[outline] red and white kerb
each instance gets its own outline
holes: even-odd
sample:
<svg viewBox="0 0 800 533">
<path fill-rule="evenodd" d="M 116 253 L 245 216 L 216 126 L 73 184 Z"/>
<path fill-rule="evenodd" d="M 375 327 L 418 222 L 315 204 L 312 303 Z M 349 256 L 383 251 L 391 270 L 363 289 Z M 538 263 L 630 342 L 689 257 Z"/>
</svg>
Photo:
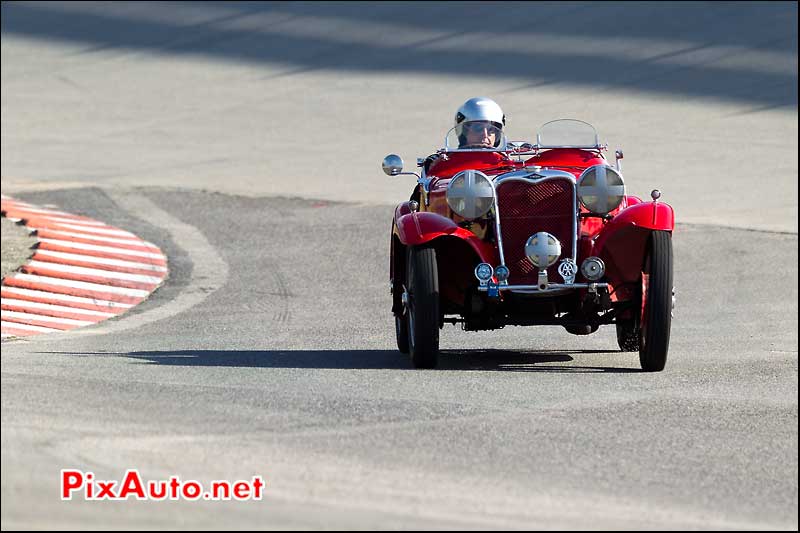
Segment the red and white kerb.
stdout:
<svg viewBox="0 0 800 533">
<path fill-rule="evenodd" d="M 51 208 L 33 205 L 2 195 L 2 215 L 14 221 L 21 221 L 38 239 L 34 255 L 27 264 L 2 280 L 1 327 L 3 338 L 69 330 L 96 323 L 121 314 L 144 300 L 163 282 L 167 275 L 167 258 L 159 248 L 131 233 L 82 216 L 78 216 Z"/>
</svg>

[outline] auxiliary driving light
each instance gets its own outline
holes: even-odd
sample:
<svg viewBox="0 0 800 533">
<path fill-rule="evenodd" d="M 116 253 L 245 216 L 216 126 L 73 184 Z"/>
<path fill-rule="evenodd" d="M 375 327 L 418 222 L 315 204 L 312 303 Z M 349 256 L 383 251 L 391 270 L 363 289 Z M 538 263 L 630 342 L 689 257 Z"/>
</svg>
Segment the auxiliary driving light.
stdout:
<svg viewBox="0 0 800 533">
<path fill-rule="evenodd" d="M 475 275 L 478 280 L 482 283 L 486 283 L 490 281 L 492 277 L 494 272 L 492 266 L 487 263 L 480 263 L 475 269 Z"/>
<path fill-rule="evenodd" d="M 584 260 L 581 266 L 581 272 L 585 278 L 591 281 L 599 280 L 605 274 L 605 266 L 603 261 L 598 257 L 593 256 Z"/>
<path fill-rule="evenodd" d="M 499 265 L 495 270 L 495 275 L 498 281 L 498 282 L 502 283 L 507 281 L 509 277 L 510 273 L 509 268 L 504 265 Z"/>
<path fill-rule="evenodd" d="M 524 250 L 527 257 L 536 267 L 541 269 L 546 268 L 552 265 L 557 261 L 561 254 L 561 244 L 556 237 L 549 233 L 545 232 L 538 232 L 530 237 L 527 241 Z"/>
</svg>

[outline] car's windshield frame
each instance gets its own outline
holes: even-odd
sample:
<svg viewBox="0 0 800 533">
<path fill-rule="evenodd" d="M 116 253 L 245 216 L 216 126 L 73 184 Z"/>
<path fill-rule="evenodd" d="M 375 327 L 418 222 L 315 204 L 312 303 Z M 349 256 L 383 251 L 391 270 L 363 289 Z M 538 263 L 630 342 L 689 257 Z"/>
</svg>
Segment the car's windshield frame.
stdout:
<svg viewBox="0 0 800 533">
<path fill-rule="evenodd" d="M 545 123 L 539 127 L 536 133 L 536 142 L 522 141 L 509 141 L 504 132 L 500 131 L 501 137 L 497 146 L 487 147 L 471 147 L 465 148 L 458 146 L 453 146 L 451 140 L 458 144 L 458 126 L 452 128 L 446 133 L 444 147 L 437 151 L 441 153 L 466 152 L 498 152 L 518 155 L 538 153 L 542 150 L 567 148 L 600 151 L 607 150 L 607 144 L 601 143 L 599 135 L 595 127 L 590 123 L 576 119 L 556 119 Z M 573 125 L 583 130 L 582 134 L 594 137 L 594 142 L 560 143 L 552 143 L 542 142 L 543 133 L 557 126 L 569 126 Z"/>
</svg>

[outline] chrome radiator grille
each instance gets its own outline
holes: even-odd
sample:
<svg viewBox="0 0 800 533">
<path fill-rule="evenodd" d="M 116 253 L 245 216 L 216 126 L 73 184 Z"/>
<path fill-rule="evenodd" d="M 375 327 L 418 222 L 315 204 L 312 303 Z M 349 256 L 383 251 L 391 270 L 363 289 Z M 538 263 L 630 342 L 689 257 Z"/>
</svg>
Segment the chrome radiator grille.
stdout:
<svg viewBox="0 0 800 533">
<path fill-rule="evenodd" d="M 501 234 L 505 262 L 510 271 L 509 284 L 537 284 L 538 269 L 525 257 L 524 249 L 527 239 L 536 232 L 544 231 L 553 234 L 561 243 L 562 251 L 559 261 L 563 258 L 571 257 L 574 243 L 576 218 L 573 181 L 563 178 L 535 181 L 524 179 L 501 180 L 497 187 L 497 198 Z M 550 281 L 563 282 L 557 271 L 559 262 L 547 269 Z"/>
</svg>

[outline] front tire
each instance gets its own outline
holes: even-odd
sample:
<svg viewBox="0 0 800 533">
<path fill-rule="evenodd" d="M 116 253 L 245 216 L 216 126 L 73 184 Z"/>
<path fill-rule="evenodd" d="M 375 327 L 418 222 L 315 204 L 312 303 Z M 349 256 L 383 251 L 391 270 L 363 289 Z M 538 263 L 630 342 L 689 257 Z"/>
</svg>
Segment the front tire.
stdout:
<svg viewBox="0 0 800 533">
<path fill-rule="evenodd" d="M 422 246 L 409 249 L 407 268 L 408 284 L 408 304 L 406 312 L 408 332 L 408 346 L 413 366 L 417 368 L 435 368 L 438 362 L 439 348 L 439 326 L 440 320 L 439 311 L 440 307 L 439 302 L 438 271 L 436 253 L 434 248 Z"/>
<path fill-rule="evenodd" d="M 649 247 L 642 278 L 642 296 L 643 300 L 639 344 L 640 363 L 643 370 L 650 372 L 662 371 L 666 363 L 670 339 L 673 281 L 673 254 L 671 233 L 663 231 L 654 231 L 651 236 Z"/>
</svg>

